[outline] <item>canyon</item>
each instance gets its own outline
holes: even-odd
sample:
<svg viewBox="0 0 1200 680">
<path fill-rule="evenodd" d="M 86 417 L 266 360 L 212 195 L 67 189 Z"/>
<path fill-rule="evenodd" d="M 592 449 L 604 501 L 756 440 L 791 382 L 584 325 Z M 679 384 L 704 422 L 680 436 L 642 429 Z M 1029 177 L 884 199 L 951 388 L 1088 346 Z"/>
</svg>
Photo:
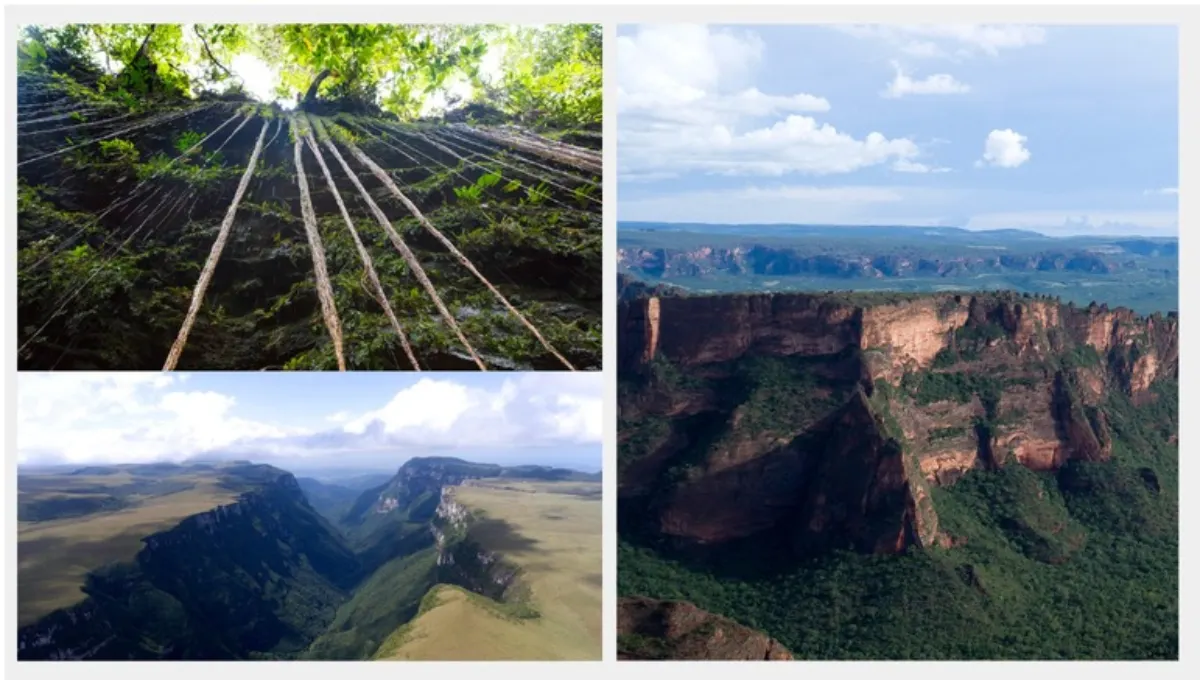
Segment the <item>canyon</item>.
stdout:
<svg viewBox="0 0 1200 680">
<path fill-rule="evenodd" d="M 1087 535 L 1062 501 L 1111 493 L 1148 494 L 1168 512 L 1161 488 L 1173 487 L 1177 445 L 1178 319 L 1174 313 L 1144 315 L 1103 305 L 1078 306 L 1047 296 L 1003 292 L 918 294 L 870 293 L 695 295 L 624 279 L 618 318 L 620 535 L 629 545 L 679 562 L 710 565 L 753 550 L 781 572 L 846 551 L 866 556 L 965 555 L 963 545 L 981 540 L 979 521 L 1019 547 L 1025 557 L 1044 564 L 1063 564 L 1087 548 Z M 991 485 L 1010 485 L 1005 507 L 970 506 L 974 524 L 964 521 L 963 494 L 990 492 Z M 1088 475 L 1114 475 L 1137 488 L 1101 484 Z M 623 596 L 653 596 L 652 592 L 622 591 Z"/>
<path fill-rule="evenodd" d="M 24 618 L 18 633 L 18 655 L 21 660 L 246 659 L 371 659 L 383 640 L 418 616 L 423 598 L 432 590 L 449 585 L 502 605 L 524 600 L 519 568 L 475 533 L 478 522 L 469 508 L 455 500 L 461 484 L 490 477 L 513 485 L 526 480 L 576 480 L 587 485 L 596 475 L 542 466 L 503 467 L 443 457 L 411 458 L 385 483 L 360 491 L 296 477 L 273 466 L 250 464 L 172 466 L 163 480 L 151 473 L 152 466 L 124 466 L 21 478 L 23 510 L 41 517 L 56 507 L 67 521 L 78 521 L 79 503 L 48 505 L 25 495 L 58 493 L 59 487 L 91 494 L 108 478 L 113 495 L 128 486 L 126 474 L 139 481 L 136 490 L 159 489 L 149 506 L 161 515 L 176 496 L 187 500 L 191 485 L 212 486 L 205 509 L 168 522 L 167 528 L 147 530 L 144 524 L 130 524 L 129 531 L 145 531 L 128 555 L 87 572 L 78 602 Z M 121 503 L 107 502 L 90 515 L 113 523 L 146 501 L 135 495 Z M 33 598 L 46 574 L 34 574 L 23 565 L 18 584 L 22 600 Z M 60 539 L 57 550 L 75 551 L 77 561 L 97 545 Z M 43 546 L 25 542 L 21 553 Z"/>
</svg>

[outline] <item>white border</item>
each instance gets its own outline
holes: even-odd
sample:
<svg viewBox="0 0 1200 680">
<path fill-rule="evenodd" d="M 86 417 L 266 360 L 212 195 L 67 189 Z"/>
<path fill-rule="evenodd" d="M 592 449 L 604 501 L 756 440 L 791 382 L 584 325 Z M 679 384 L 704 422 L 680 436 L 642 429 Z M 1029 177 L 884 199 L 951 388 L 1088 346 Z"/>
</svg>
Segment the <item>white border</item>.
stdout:
<svg viewBox="0 0 1200 680">
<path fill-rule="evenodd" d="M 6 35 L 11 40 L 17 23 L 106 22 L 454 22 L 539 23 L 572 21 L 605 23 L 605 63 L 613 66 L 614 24 L 643 22 L 772 23 L 952 23 L 1011 22 L 1057 24 L 1180 24 L 1180 187 L 1193 187 L 1197 134 L 1186 122 L 1200 121 L 1197 93 L 1200 88 L 1200 10 L 1186 0 L 1174 0 L 1146 7 L 1084 0 L 1063 0 L 1054 7 L 1034 0 L 1011 0 L 1004 6 L 932 0 L 916 7 L 882 1 L 844 0 L 836 5 L 795 5 L 794 0 L 762 0 L 753 6 L 722 5 L 718 0 L 662 0 L 654 6 L 633 0 L 611 0 L 590 6 L 569 0 L 529 0 L 518 7 L 499 0 L 443 0 L 436 6 L 406 6 L 393 0 L 367 0 L 344 6 L 308 0 L 211 0 L 206 6 L 165 6 L 161 0 L 140 0 L 109 6 L 99 1 L 84 0 L 71 5 L 41 6 L 34 1 L 6 7 Z M 320 679 L 342 672 L 385 678 L 399 673 L 418 678 L 439 676 L 452 669 L 503 678 L 599 678 L 614 671 L 644 678 L 685 673 L 714 680 L 736 671 L 721 664 L 614 664 L 615 552 L 616 387 L 615 268 L 615 150 L 614 75 L 605 73 L 605 251 L 604 362 L 606 368 L 604 541 L 605 663 L 478 663 L 471 666 L 345 662 L 286 662 L 271 669 L 294 677 Z M 16 528 L 15 431 L 16 246 L 12 228 L 7 228 L 0 290 L 5 326 L 0 338 L 6 384 L 0 398 L 5 420 L 6 500 L 0 510 L 8 539 L 5 544 L 6 612 L 0 632 L 7 677 L 62 679 L 77 675 L 156 679 L 164 673 L 162 664 L 92 664 L 16 663 L 14 646 L 16 625 Z M 1145 670 L 1168 674 L 1183 674 L 1183 663 L 1146 663 L 1133 668 L 1117 663 L 1046 665 L 1035 663 L 869 663 L 807 662 L 801 668 L 791 664 L 754 664 L 752 674 L 794 677 L 796 673 L 885 674 L 923 679 L 942 674 L 960 680 L 965 673 L 1009 679 L 1015 673 L 1096 673 L 1115 677 Z M 5 95 L 5 133 L 0 136 L 0 153 L 5 161 L 5 227 L 12 227 L 16 216 L 15 163 L 15 78 L 10 49 L 0 49 Z M 1194 531 L 1190 523 L 1181 521 L 1181 593 L 1180 650 L 1183 661 L 1193 657 L 1188 645 L 1193 599 L 1188 567 Z M 174 678 L 205 680 L 215 674 L 250 677 L 262 664 L 181 662 L 167 666 Z M 1194 278 L 1186 266 L 1180 272 L 1182 327 L 1192 318 Z M 1192 361 L 1183 361 L 1180 402 L 1186 405 L 1193 385 Z M 1188 225 L 1192 212 L 1184 190 L 1180 202 L 1180 225 Z M 1182 261 L 1190 263 L 1192 236 L 1182 236 Z M 1181 440 L 1191 443 L 1194 430 L 1186 418 L 1181 424 Z M 1181 518 L 1188 514 L 1190 499 L 1181 487 Z M 1181 460 L 1184 483 L 1190 485 L 1187 461 Z"/>
</svg>

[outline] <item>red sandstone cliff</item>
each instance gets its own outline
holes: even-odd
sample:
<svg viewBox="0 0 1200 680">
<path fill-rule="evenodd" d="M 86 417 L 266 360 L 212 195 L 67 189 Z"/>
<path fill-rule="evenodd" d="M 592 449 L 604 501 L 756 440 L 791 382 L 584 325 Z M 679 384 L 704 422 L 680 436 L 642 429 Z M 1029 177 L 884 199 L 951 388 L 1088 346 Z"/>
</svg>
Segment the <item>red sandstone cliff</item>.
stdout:
<svg viewBox="0 0 1200 680">
<path fill-rule="evenodd" d="M 881 553 L 943 543 L 928 486 L 952 483 L 972 468 L 1018 463 L 1037 470 L 1054 470 L 1071 460 L 1105 460 L 1112 451 L 1103 401 L 1115 390 L 1139 403 L 1153 399 L 1156 380 L 1178 377 L 1178 325 L 1175 316 L 1138 317 L 1126 309 L 1077 308 L 1049 300 L 1007 294 L 914 296 L 885 304 L 862 304 L 871 297 L 850 295 L 756 294 L 700 297 L 647 297 L 622 301 L 619 314 L 621 380 L 641 387 L 622 391 L 620 437 L 622 452 L 619 491 L 624 498 L 653 496 L 658 532 L 681 540 L 717 544 L 785 526 L 801 548 L 834 546 Z M 831 398 L 827 410 L 805 420 L 776 412 L 771 423 L 749 422 L 752 397 L 738 393 L 743 361 L 763 357 L 807 360 L 804 371 L 821 377 L 811 393 Z M 997 393 L 961 399 L 916 399 L 903 386 L 928 374 L 960 381 L 993 381 Z M 653 376 L 665 365 L 678 376 L 669 383 Z"/>
</svg>

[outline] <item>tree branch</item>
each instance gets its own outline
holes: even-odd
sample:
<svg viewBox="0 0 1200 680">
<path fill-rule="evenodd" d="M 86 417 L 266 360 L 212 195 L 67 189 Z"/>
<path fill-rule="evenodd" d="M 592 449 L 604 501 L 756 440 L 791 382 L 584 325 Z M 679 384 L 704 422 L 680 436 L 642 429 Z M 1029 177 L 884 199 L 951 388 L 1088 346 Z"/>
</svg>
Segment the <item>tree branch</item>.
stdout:
<svg viewBox="0 0 1200 680">
<path fill-rule="evenodd" d="M 208 58 L 212 63 L 223 71 L 231 78 L 237 79 L 239 83 L 245 84 L 240 77 L 236 75 L 229 69 L 225 66 L 214 56 L 206 39 L 200 30 L 199 25 L 193 25 L 195 35 L 199 38 L 202 44 L 204 51 Z"/>
<path fill-rule="evenodd" d="M 137 52 L 134 58 L 130 63 L 136 63 L 139 59 L 145 55 L 149 42 L 151 38 L 157 30 L 157 24 L 151 24 L 149 32 L 144 39 Z"/>
<path fill-rule="evenodd" d="M 318 74 L 308 89 L 303 101 L 305 105 L 312 103 L 315 99 L 320 84 L 328 77 L 333 74 L 330 68 L 326 68 Z"/>
</svg>

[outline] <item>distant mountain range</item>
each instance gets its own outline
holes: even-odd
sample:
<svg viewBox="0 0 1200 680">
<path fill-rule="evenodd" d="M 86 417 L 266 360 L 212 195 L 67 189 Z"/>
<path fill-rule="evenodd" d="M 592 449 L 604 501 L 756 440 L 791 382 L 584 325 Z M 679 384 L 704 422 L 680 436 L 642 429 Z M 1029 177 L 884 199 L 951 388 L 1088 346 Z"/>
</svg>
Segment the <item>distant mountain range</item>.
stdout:
<svg viewBox="0 0 1200 680">
<path fill-rule="evenodd" d="M 1097 302 L 1129 307 L 1143 313 L 1178 310 L 1178 238 L 1078 236 L 1058 238 L 1022 230 L 973 231 L 951 227 L 776 225 L 733 225 L 622 223 L 618 236 L 618 271 L 652 283 L 669 283 L 698 293 L 857 290 L 916 292 L 1009 290 L 1056 297 L 1082 305 Z"/>
</svg>

